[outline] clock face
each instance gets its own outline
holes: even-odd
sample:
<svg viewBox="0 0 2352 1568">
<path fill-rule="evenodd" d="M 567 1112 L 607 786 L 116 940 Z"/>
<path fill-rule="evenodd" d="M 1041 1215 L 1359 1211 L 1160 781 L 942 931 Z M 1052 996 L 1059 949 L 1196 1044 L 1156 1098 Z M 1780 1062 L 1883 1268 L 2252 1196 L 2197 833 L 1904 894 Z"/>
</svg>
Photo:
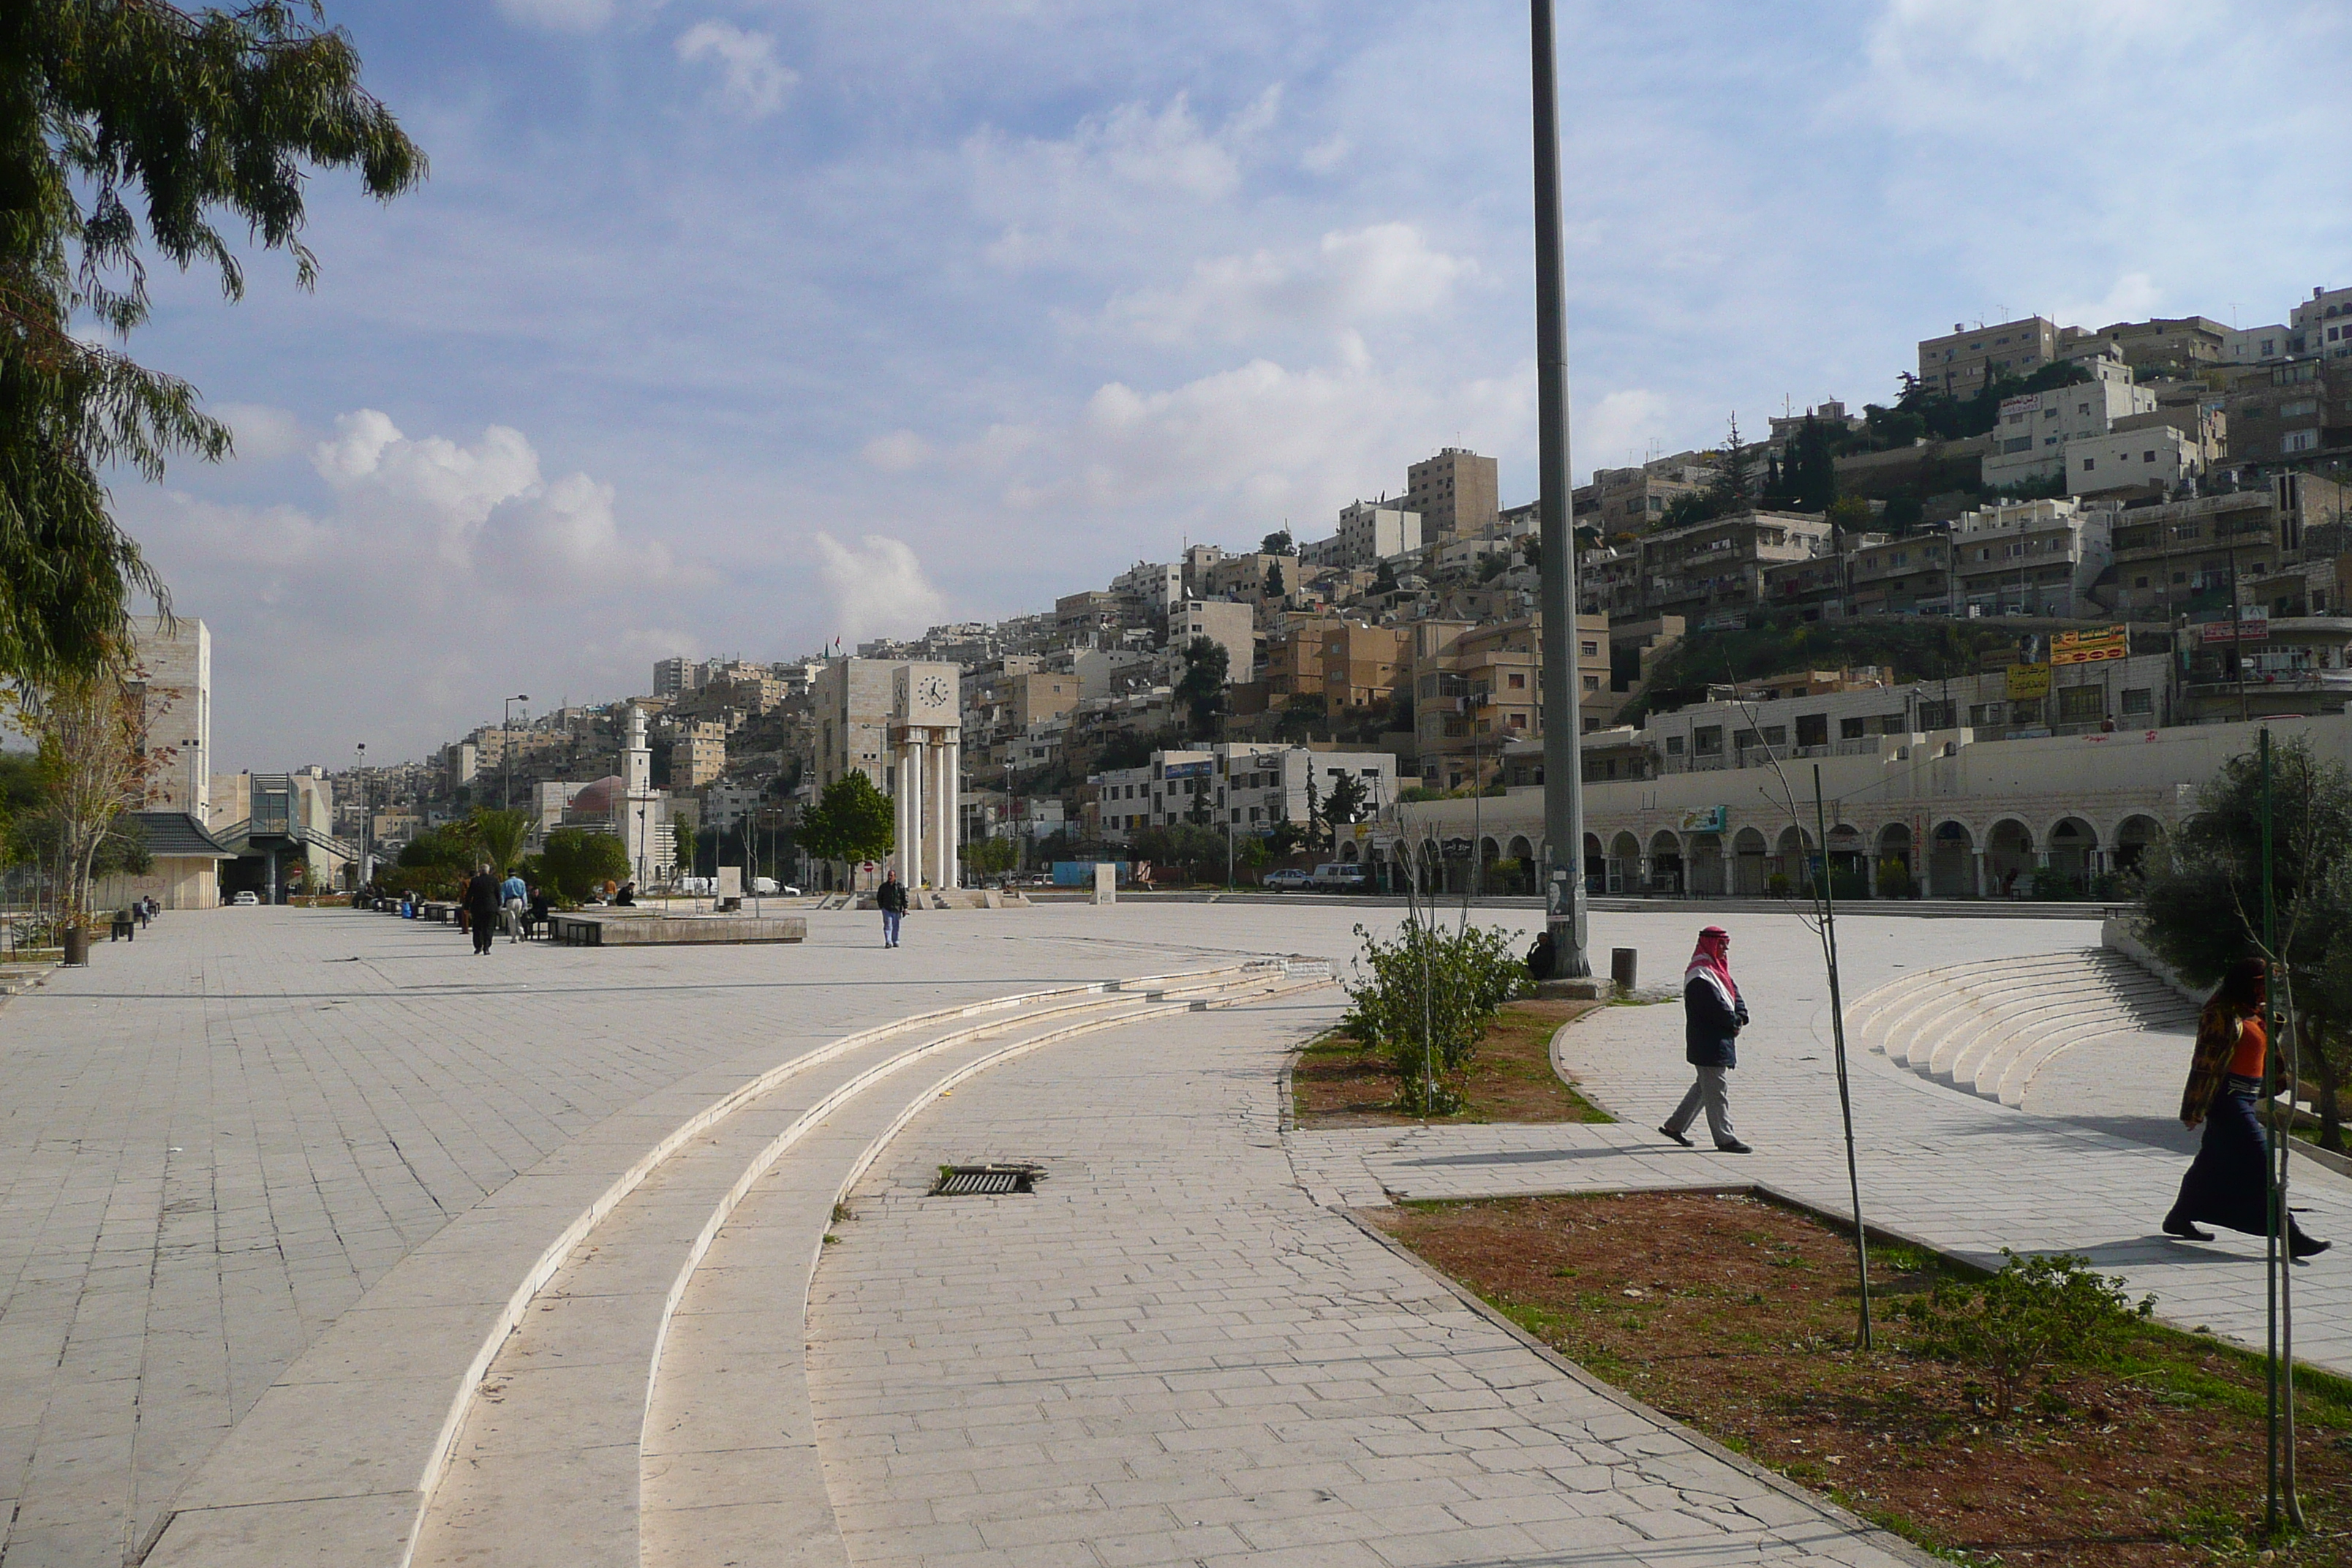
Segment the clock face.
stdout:
<svg viewBox="0 0 2352 1568">
<path fill-rule="evenodd" d="M 945 706 L 950 700 L 950 689 L 945 680 L 938 676 L 929 676 L 920 680 L 916 689 L 918 698 L 924 706 L 933 708 Z"/>
</svg>

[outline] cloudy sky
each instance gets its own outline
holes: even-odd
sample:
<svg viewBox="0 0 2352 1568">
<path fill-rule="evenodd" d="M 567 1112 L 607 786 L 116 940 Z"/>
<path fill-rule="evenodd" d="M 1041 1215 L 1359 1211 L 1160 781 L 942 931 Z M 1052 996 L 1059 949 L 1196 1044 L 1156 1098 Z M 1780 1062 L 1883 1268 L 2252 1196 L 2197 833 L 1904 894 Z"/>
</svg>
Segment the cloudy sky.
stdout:
<svg viewBox="0 0 2352 1568">
<path fill-rule="evenodd" d="M 784 658 L 823 644 L 1032 610 L 1192 539 L 1242 547 L 1276 526 L 1319 535 L 1349 499 L 1401 489 L 1407 462 L 1454 443 L 1499 457 L 1507 502 L 1534 488 L 1526 10 L 1484 0 L 330 0 L 386 99 L 433 160 L 422 190 L 380 207 L 330 175 L 311 185 L 316 292 L 266 258 L 235 308 L 205 279 L 160 278 L 158 317 L 133 352 L 190 378 L 240 433 L 236 460 L 116 485 L 120 511 L 215 638 L 216 755 L 230 768 L 419 755 L 530 692 L 532 709 L 637 691 L 668 653 Z M 2352 219 L 2335 165 L 2352 139 L 2352 19 L 2340 5 L 2171 0 L 1820 0 L 1561 4 L 1575 470 L 1717 441 L 1732 413 L 1752 432 L 1788 401 L 1886 399 L 1920 335 L 2034 310 L 2088 326 L 2158 312 L 2273 322 L 2315 285 L 2352 282 Z"/>
</svg>

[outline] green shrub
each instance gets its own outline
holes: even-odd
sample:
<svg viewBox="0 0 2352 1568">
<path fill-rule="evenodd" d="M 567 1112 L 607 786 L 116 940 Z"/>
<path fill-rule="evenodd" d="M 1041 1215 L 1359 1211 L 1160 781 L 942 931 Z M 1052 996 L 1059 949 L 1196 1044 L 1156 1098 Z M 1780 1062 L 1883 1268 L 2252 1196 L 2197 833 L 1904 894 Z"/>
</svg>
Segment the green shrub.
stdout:
<svg viewBox="0 0 2352 1568">
<path fill-rule="evenodd" d="M 2065 873 L 2048 867 L 2039 867 L 2033 870 L 2031 883 L 2032 898 L 2038 900 L 2053 901 L 2072 900 L 2077 896 L 2076 888 L 2073 879 Z"/>
<path fill-rule="evenodd" d="M 2000 1272 L 1980 1285 L 1945 1282 L 1928 1296 L 1902 1302 L 1896 1310 L 1910 1326 L 1910 1349 L 1984 1376 L 1990 1385 L 1996 1418 L 2006 1422 L 2013 1414 L 2020 1395 L 2039 1382 L 2042 1367 L 2054 1361 L 2090 1362 L 2115 1350 L 2135 1322 L 2153 1313 L 2153 1294 L 2134 1307 L 2125 1294 L 2122 1277 L 2097 1275 L 2084 1258 L 2064 1255 L 2021 1258 L 2003 1248 L 2006 1263 Z"/>
<path fill-rule="evenodd" d="M 1439 1115 L 1458 1111 L 1465 1102 L 1461 1085 L 1479 1039 L 1505 1002 L 1530 994 L 1534 984 L 1518 952 L 1516 934 L 1498 929 L 1465 928 L 1454 933 L 1415 920 L 1403 926 L 1394 940 L 1384 942 L 1360 925 L 1354 929 L 1364 948 L 1345 987 L 1352 1006 L 1341 1026 L 1367 1046 L 1386 1052 L 1400 1081 L 1398 1106 L 1411 1114 Z"/>
</svg>

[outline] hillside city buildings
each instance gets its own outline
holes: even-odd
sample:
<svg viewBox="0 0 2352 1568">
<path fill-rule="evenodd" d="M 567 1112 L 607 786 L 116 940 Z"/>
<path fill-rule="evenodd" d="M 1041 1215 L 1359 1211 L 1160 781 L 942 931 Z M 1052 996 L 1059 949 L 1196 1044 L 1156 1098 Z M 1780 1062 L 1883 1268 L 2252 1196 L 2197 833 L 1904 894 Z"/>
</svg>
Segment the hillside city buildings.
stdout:
<svg viewBox="0 0 2352 1568">
<path fill-rule="evenodd" d="M 1573 497 L 1579 555 L 1578 668 L 1595 889 L 1743 892 L 1803 870 L 1806 836 L 1759 806 L 1787 761 L 1811 760 L 1885 807 L 1846 809 L 1831 856 L 1879 891 L 2007 892 L 2042 871 L 2087 886 L 2180 820 L 2220 747 L 2257 717 L 2332 723 L 2352 694 L 2352 289 L 2317 289 L 2273 325 L 2238 329 L 2199 315 L 2082 328 L 2036 315 L 1921 339 L 1902 399 L 1857 412 L 1834 398 L 1769 419 L 1768 441 L 1597 469 Z M 209 759 L 205 643 L 156 635 L 151 652 L 154 723 L 191 762 L 158 770 L 152 810 L 184 814 L 233 866 L 280 852 L 323 879 L 484 804 L 529 809 L 539 835 L 570 825 L 621 835 L 640 878 L 657 885 L 682 870 L 679 851 L 819 884 L 870 872 L 810 863 L 791 847 L 800 813 L 851 772 L 891 798 L 904 871 L 920 881 L 956 881 L 975 842 L 1011 839 L 1018 860 L 1167 852 L 1185 830 L 1375 864 L 1379 876 L 1502 888 L 1539 858 L 1543 706 L 1535 505 L 1504 503 L 1494 458 L 1446 446 L 1316 529 L 1136 562 L 1096 585 L 1041 584 L 1033 611 L 810 658 L 663 658 L 639 697 L 486 723 L 422 762 L 230 782 Z M 1976 660 L 1923 680 L 1898 658 L 1809 662 L 1736 680 L 1681 658 L 1701 634 L 1828 628 L 1931 623 L 1966 627 Z M 1179 696 L 1200 649 L 1223 651 L 1221 690 Z"/>
</svg>

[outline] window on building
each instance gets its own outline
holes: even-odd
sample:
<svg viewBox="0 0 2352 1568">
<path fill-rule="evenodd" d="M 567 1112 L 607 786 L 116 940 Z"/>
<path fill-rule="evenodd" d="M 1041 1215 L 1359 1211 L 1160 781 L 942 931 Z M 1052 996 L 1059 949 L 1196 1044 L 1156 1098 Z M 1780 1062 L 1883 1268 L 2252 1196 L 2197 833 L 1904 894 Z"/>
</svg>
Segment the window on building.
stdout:
<svg viewBox="0 0 2352 1568">
<path fill-rule="evenodd" d="M 1821 746 L 1827 743 L 1827 714 L 1822 714 L 1799 715 L 1795 721 L 1796 743 L 1801 747 Z"/>
<path fill-rule="evenodd" d="M 1668 755 L 1682 755 L 1685 748 L 1684 737 L 1677 734 L 1666 736 L 1665 750 Z"/>
<path fill-rule="evenodd" d="M 1696 754 L 1703 756 L 1721 755 L 1723 744 L 1723 731 L 1720 726 L 1694 728 L 1692 737 Z"/>
<path fill-rule="evenodd" d="M 2120 710 L 2126 716 L 2144 716 L 2152 712 L 2152 689 L 2126 689 L 2120 693 Z"/>
<path fill-rule="evenodd" d="M 2062 688 L 2057 693 L 2059 721 L 2063 723 L 2095 722 L 2105 718 L 2105 691 L 2104 686 L 2084 684 Z"/>
<path fill-rule="evenodd" d="M 1923 700 L 1918 704 L 1917 725 L 1923 731 L 1934 731 L 1954 728 L 1957 704 L 1952 700 Z"/>
<path fill-rule="evenodd" d="M 2082 468 L 2084 471 L 2093 471 L 2095 467 L 2095 458 L 2086 457 L 2083 459 Z"/>
<path fill-rule="evenodd" d="M 1865 721 L 1861 718 L 1847 718 L 1840 720 L 1840 739 L 1844 740 L 1853 740 L 1864 738 L 1865 731 Z"/>
<path fill-rule="evenodd" d="M 1524 689 L 1526 686 L 1526 677 L 1524 672 L 1510 672 L 1507 678 L 1507 687 L 1511 689 Z"/>
</svg>

